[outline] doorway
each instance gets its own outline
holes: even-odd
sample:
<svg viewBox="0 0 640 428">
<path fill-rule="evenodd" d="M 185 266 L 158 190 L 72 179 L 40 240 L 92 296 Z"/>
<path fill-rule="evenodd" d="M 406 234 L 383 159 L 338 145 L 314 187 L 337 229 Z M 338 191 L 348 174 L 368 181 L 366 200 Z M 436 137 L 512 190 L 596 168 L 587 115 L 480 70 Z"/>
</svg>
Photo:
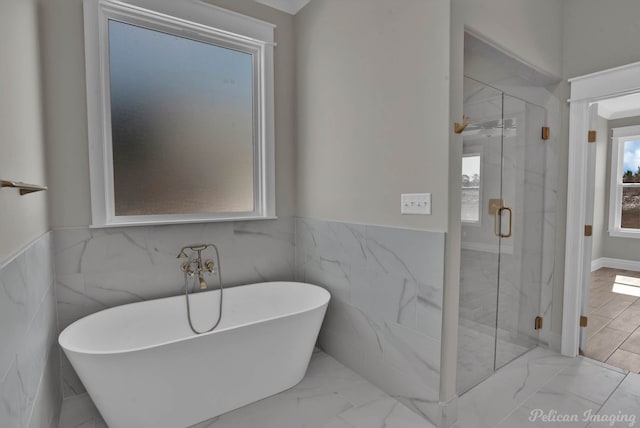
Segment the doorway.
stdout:
<svg viewBox="0 0 640 428">
<path fill-rule="evenodd" d="M 637 373 L 640 372 L 640 271 L 640 195 L 640 95 L 635 94 L 610 98 L 592 103 L 589 108 L 591 113 L 590 121 L 591 139 L 589 139 L 587 196 L 593 203 L 586 204 L 586 222 L 591 225 L 591 236 L 585 237 L 585 263 L 591 269 L 585 276 L 585 285 L 582 315 L 587 325 L 581 329 L 580 353 L 589 358 Z"/>
<path fill-rule="evenodd" d="M 569 168 L 568 175 L 567 222 L 562 339 L 562 354 L 575 357 L 580 351 L 592 358 L 619 366 L 622 359 L 633 360 L 640 354 L 640 332 L 634 324 L 640 284 L 636 270 L 640 270 L 640 263 L 631 260 L 633 251 L 626 251 L 628 257 L 620 259 L 597 254 L 597 241 L 604 239 L 624 239 L 628 245 L 640 243 L 640 224 L 633 219 L 640 215 L 640 185 L 633 183 L 635 172 L 621 169 L 626 163 L 624 157 L 625 145 L 616 145 L 616 136 L 633 137 L 633 133 L 611 133 L 608 127 L 603 133 L 595 132 L 605 107 L 612 102 L 620 103 L 626 97 L 637 97 L 640 92 L 640 62 L 589 75 L 571 79 Z M 598 138 L 610 152 L 606 160 L 609 194 L 596 202 L 596 167 L 598 159 L 597 143 Z M 598 224 L 598 211 L 604 203 L 608 204 L 603 214 L 606 219 Z M 602 231 L 603 237 L 597 237 L 597 231 Z M 635 140 L 620 138 L 621 142 Z M 640 110 L 632 115 L 640 116 Z M 622 367 L 634 371 L 632 367 Z"/>
<path fill-rule="evenodd" d="M 536 320 L 540 313 L 544 244 L 544 215 L 546 183 L 546 146 L 542 134 L 547 115 L 545 109 L 515 97 L 467 76 L 464 81 L 465 111 L 471 122 L 463 132 L 462 185 L 462 233 L 458 371 L 458 394 L 465 392 L 491 375 L 496 370 L 538 345 L 540 331 L 536 329 Z"/>
</svg>

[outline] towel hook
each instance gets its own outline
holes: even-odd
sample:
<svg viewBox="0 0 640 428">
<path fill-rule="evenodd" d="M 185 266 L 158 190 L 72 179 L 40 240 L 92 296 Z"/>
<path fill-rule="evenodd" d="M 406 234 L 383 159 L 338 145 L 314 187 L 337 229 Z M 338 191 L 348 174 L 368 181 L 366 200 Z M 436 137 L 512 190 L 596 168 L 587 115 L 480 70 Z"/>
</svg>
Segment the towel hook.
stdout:
<svg viewBox="0 0 640 428">
<path fill-rule="evenodd" d="M 463 115 L 463 121 L 462 123 L 456 122 L 454 124 L 454 132 L 457 134 L 461 134 L 466 128 L 470 123 L 470 117 Z"/>
</svg>

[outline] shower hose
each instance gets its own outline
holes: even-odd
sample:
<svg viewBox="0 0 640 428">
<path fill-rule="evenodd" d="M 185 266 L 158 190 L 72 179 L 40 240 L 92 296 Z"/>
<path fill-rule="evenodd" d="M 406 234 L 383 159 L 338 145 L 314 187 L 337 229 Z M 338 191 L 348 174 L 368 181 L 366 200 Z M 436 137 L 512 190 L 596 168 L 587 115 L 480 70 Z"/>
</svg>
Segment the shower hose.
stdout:
<svg viewBox="0 0 640 428">
<path fill-rule="evenodd" d="M 218 249 L 214 246 L 216 254 L 216 259 L 218 270 L 218 274 L 220 290 L 219 309 L 218 316 L 217 320 L 213 326 L 207 330 L 202 331 L 198 331 L 193 325 L 191 317 L 188 284 L 189 286 L 188 275 L 185 270 L 185 293 L 187 312 L 187 316 L 189 325 L 191 329 L 194 333 L 199 335 L 210 332 L 217 328 L 221 321 L 222 317 L 223 295 L 223 284 L 221 272 L 221 268 Z"/>
</svg>

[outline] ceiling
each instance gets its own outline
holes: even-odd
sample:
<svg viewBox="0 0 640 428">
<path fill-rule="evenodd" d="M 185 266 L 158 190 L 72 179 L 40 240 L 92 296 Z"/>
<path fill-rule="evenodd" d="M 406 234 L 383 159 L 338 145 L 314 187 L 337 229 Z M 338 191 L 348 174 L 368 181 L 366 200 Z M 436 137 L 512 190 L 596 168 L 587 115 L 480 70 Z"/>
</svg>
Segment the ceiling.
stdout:
<svg viewBox="0 0 640 428">
<path fill-rule="evenodd" d="M 640 93 L 636 93 L 606 100 L 598 101 L 598 115 L 608 120 L 617 119 L 636 116 L 640 116 Z"/>
<path fill-rule="evenodd" d="M 311 0 L 253 0 L 259 3 L 263 4 L 290 14 L 294 15 L 302 9 Z"/>
</svg>

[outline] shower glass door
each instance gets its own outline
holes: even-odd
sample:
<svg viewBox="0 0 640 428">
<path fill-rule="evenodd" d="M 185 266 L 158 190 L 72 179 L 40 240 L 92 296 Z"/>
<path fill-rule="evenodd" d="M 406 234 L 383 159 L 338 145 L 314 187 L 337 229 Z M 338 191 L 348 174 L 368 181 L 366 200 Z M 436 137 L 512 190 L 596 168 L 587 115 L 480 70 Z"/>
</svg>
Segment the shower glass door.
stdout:
<svg viewBox="0 0 640 428">
<path fill-rule="evenodd" d="M 466 77 L 465 82 L 465 113 L 472 121 L 463 134 L 462 185 L 462 230 L 460 312 L 458 356 L 458 393 L 463 393 L 491 375 L 495 370 L 537 345 L 538 337 L 534 325 L 540 310 L 545 162 L 545 151 L 541 136 L 541 130 L 546 118 L 545 110 L 505 94 L 498 90 Z"/>
<path fill-rule="evenodd" d="M 535 330 L 535 319 L 540 313 L 540 299 L 542 279 L 542 263 L 545 173 L 545 146 L 541 136 L 546 117 L 545 109 L 504 94 L 503 99 L 502 189 L 501 193 L 504 207 L 498 220 L 501 226 L 497 326 L 495 369 L 499 368 L 536 346 L 538 342 L 539 330 Z"/>
</svg>

